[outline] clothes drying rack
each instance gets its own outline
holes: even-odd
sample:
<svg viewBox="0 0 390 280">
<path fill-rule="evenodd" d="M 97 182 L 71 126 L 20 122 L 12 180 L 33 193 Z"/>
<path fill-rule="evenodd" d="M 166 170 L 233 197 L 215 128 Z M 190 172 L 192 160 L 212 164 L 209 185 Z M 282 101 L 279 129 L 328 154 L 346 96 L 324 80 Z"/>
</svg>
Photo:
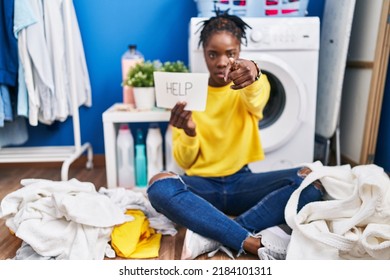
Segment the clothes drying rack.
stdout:
<svg viewBox="0 0 390 280">
<path fill-rule="evenodd" d="M 74 75 L 75 71 L 70 71 L 71 93 L 72 110 L 73 110 L 72 118 L 74 138 L 74 145 L 66 146 L 50 146 L 28 147 L 14 147 L 0 148 L 0 163 L 14 163 L 37 162 L 62 162 L 61 173 L 61 180 L 64 181 L 68 180 L 69 167 L 74 161 L 87 151 L 87 158 L 86 169 L 93 169 L 93 152 L 91 144 L 87 142 L 81 145 L 80 123 L 76 92 L 76 78 Z M 75 69 L 75 56 L 73 48 L 73 40 L 71 35 L 67 41 L 68 44 L 70 69 Z M 70 27 L 73 25 L 69 13 L 65 13 L 65 23 Z"/>
</svg>

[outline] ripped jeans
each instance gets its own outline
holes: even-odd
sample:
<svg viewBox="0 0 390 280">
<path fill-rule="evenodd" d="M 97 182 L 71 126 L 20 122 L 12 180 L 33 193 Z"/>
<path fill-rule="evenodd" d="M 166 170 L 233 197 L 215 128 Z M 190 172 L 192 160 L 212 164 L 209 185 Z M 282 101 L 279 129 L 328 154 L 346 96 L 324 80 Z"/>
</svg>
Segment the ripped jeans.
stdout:
<svg viewBox="0 0 390 280">
<path fill-rule="evenodd" d="M 284 210 L 290 196 L 304 179 L 298 174 L 299 168 L 259 173 L 252 173 L 249 167 L 245 166 L 235 174 L 223 177 L 204 177 L 180 175 L 158 179 L 151 184 L 148 189 L 148 197 L 153 207 L 172 221 L 189 229 L 201 235 L 217 241 L 224 245 L 241 253 L 244 241 L 250 234 L 254 234 L 266 228 L 285 223 Z M 299 203 L 299 209 L 309 202 L 321 200 L 323 192 L 313 184 L 302 192 Z M 228 216 L 235 216 L 234 220 Z"/>
</svg>

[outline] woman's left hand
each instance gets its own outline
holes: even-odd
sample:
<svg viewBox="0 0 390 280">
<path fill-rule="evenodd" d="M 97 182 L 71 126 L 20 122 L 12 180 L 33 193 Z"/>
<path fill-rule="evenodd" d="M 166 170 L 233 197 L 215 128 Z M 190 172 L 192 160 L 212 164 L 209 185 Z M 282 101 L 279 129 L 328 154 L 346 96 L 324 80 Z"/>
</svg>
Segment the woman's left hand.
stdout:
<svg viewBox="0 0 390 280">
<path fill-rule="evenodd" d="M 252 61 L 243 59 L 239 59 L 229 58 L 229 64 L 226 68 L 225 77 L 225 81 L 231 80 L 235 84 L 230 87 L 233 89 L 241 89 L 251 84 L 256 80 L 258 73 L 257 67 Z"/>
</svg>

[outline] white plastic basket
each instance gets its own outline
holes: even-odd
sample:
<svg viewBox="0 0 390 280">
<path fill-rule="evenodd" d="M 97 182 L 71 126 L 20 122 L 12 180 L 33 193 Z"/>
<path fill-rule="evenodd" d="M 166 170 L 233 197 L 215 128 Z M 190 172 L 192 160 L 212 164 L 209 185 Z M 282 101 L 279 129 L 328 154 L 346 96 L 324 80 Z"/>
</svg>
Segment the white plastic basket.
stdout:
<svg viewBox="0 0 390 280">
<path fill-rule="evenodd" d="M 222 11 L 229 9 L 229 14 L 236 15 L 242 17 L 278 17 L 305 16 L 307 12 L 307 7 L 310 0 L 193 0 L 197 3 L 198 17 L 210 17 L 215 16 L 215 8 L 219 9 Z"/>
</svg>

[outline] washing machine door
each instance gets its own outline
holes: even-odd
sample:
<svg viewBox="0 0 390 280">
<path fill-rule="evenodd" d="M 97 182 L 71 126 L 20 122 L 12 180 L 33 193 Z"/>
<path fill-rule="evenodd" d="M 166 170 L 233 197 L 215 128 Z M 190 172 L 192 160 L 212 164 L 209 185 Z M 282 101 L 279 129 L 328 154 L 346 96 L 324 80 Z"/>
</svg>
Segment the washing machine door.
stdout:
<svg viewBox="0 0 390 280">
<path fill-rule="evenodd" d="M 276 56 L 265 54 L 255 54 L 251 53 L 249 58 L 258 62 L 262 72 L 267 75 L 271 86 L 271 91 L 270 98 L 263 112 L 264 117 L 259 123 L 259 131 L 263 147 L 265 153 L 269 153 L 277 149 L 286 144 L 292 137 L 295 133 L 299 133 L 299 129 L 304 119 L 307 103 L 307 93 L 303 83 L 299 77 L 292 68 L 285 62 Z M 246 58 L 243 52 L 241 57 Z"/>
</svg>

